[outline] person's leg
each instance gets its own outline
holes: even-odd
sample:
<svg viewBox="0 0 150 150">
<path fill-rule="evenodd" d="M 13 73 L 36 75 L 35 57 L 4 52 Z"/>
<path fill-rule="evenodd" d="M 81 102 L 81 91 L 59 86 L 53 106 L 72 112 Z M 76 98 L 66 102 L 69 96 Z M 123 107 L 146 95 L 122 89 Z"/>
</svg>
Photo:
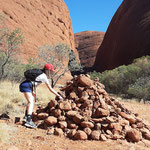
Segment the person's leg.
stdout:
<svg viewBox="0 0 150 150">
<path fill-rule="evenodd" d="M 27 115 L 32 115 L 34 104 L 34 98 L 31 92 L 24 92 L 24 95 L 27 101 L 27 108 L 26 106 L 27 113 L 26 111 Z"/>
<path fill-rule="evenodd" d="M 26 126 L 30 127 L 35 128 L 36 126 L 32 121 L 31 119 L 34 105 L 34 98 L 31 92 L 24 92 L 24 95 L 27 101 L 27 105 L 26 110 L 27 116 L 25 126 Z"/>
</svg>

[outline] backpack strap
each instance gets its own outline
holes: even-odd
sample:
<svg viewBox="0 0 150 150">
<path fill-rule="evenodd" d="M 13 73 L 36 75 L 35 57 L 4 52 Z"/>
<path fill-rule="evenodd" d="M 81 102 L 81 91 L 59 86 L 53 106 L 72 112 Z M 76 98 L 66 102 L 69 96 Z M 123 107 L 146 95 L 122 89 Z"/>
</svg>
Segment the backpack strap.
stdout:
<svg viewBox="0 0 150 150">
<path fill-rule="evenodd" d="M 35 103 L 36 101 L 36 91 L 35 82 L 33 82 L 33 90 L 35 93 Z"/>
</svg>

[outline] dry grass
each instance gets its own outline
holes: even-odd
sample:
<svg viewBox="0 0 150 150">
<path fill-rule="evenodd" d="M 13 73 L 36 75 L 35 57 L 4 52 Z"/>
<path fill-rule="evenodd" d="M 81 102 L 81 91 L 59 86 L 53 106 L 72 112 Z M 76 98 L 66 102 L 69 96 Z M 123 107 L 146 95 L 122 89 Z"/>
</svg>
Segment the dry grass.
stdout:
<svg viewBox="0 0 150 150">
<path fill-rule="evenodd" d="M 116 98 L 118 100 L 123 104 L 124 104 L 124 106 L 130 110 L 130 111 L 134 113 L 138 113 L 141 118 L 149 122 L 150 124 L 150 114 L 149 116 L 150 108 L 150 104 L 148 103 L 144 104 L 144 103 L 143 101 L 139 102 L 139 100 L 135 99 L 124 99 L 120 97 L 114 95 L 110 95 Z"/>
<path fill-rule="evenodd" d="M 14 112 L 17 111 L 16 106 L 16 104 L 21 105 L 23 104 L 21 103 L 23 103 L 21 94 L 18 91 L 18 85 L 16 84 L 12 84 L 12 83 L 8 81 L 4 81 L 0 83 L 0 113 Z"/>
<path fill-rule="evenodd" d="M 47 87 L 45 86 L 47 85 L 39 85 L 36 90 L 37 96 L 37 100 L 38 98 L 37 102 L 38 104 L 43 105 L 47 105 L 48 104 L 50 100 L 55 99 L 55 95 L 49 91 Z M 57 87 L 55 88 L 54 89 L 58 92 L 59 91 L 58 87 Z"/>
<path fill-rule="evenodd" d="M 21 108 L 25 107 L 27 102 L 26 101 L 23 94 L 20 92 L 19 91 L 19 83 L 13 83 L 9 81 L 2 81 L 4 82 L 0 82 L 0 114 L 4 113 L 19 114 L 17 115 L 24 113 L 24 109 Z M 47 104 L 50 100 L 55 98 L 55 95 L 50 92 L 46 86 L 47 85 L 40 85 L 37 89 L 36 91 L 38 100 L 35 104 L 36 105 L 47 105 Z M 57 88 L 54 90 L 58 91 L 58 88 Z"/>
<path fill-rule="evenodd" d="M 121 101 L 129 110 L 130 110 L 135 113 L 138 113 L 140 117 L 149 122 L 150 124 L 150 114 L 149 116 L 150 109 L 150 105 L 148 104 L 140 103 L 134 100 L 129 102 Z"/>
</svg>

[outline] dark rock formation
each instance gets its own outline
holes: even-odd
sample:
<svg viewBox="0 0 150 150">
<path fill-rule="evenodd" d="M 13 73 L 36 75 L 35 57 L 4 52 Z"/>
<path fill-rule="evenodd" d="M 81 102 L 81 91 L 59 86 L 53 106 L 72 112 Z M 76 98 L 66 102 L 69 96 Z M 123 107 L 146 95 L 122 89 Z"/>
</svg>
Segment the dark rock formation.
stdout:
<svg viewBox="0 0 150 150">
<path fill-rule="evenodd" d="M 83 32 L 80 32 L 75 34 L 75 46 L 79 54 L 79 56 L 81 64 L 82 65 L 86 67 L 89 67 L 93 66 L 95 60 L 96 54 L 100 44 L 101 44 L 105 33 L 104 32 L 94 31 L 87 31 Z"/>
<path fill-rule="evenodd" d="M 132 63 L 133 59 L 146 55 L 150 55 L 150 41 L 149 43 L 150 35 L 150 1 L 148 0 L 140 1 L 142 0 L 124 0 L 117 11 L 112 19 L 108 28 L 106 32 L 105 37 L 100 47 L 99 48 L 94 66 L 94 69 L 101 72 L 105 70 L 112 69 L 119 66 L 124 64 L 128 64 Z"/>
</svg>

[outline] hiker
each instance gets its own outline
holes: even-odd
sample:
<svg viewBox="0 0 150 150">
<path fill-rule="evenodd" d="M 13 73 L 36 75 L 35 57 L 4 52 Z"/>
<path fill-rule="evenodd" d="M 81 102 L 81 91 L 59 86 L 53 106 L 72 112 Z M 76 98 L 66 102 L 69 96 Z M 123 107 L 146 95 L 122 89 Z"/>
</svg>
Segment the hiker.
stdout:
<svg viewBox="0 0 150 150">
<path fill-rule="evenodd" d="M 39 69 L 32 69 L 37 71 L 36 72 L 38 71 L 36 70 L 38 70 L 39 74 L 37 73 L 35 74 L 38 74 L 34 81 L 33 80 L 29 80 L 29 76 L 28 79 L 26 75 L 25 74 L 26 80 L 21 83 L 19 87 L 20 89 L 20 93 L 21 91 L 24 95 L 27 101 L 27 105 L 24 118 L 25 124 L 24 124 L 26 127 L 35 128 L 37 127 L 34 122 L 33 122 L 31 118 L 32 118 L 32 114 L 34 105 L 34 98 L 36 101 L 36 94 L 34 89 L 40 84 L 44 82 L 50 91 L 51 92 L 57 96 L 60 100 L 63 100 L 62 96 L 57 93 L 50 85 L 48 78 L 50 78 L 51 74 L 55 72 L 54 68 L 52 64 L 45 64 L 44 68 L 41 70 Z"/>
</svg>

